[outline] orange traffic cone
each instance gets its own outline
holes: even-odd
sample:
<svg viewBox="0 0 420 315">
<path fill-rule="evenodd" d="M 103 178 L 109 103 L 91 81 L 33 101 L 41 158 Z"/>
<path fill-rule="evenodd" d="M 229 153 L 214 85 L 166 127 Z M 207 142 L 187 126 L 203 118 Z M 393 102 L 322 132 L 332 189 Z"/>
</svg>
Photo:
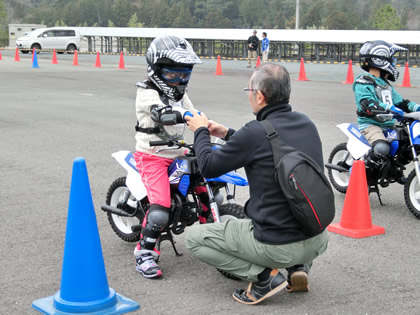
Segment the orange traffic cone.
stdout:
<svg viewBox="0 0 420 315">
<path fill-rule="evenodd" d="M 33 48 L 32 55 L 32 64 L 34 61 L 34 55 L 36 52 L 36 48 Z"/>
<path fill-rule="evenodd" d="M 125 69 L 125 66 L 123 57 L 123 53 L 121 50 L 120 54 L 120 58 L 119 65 L 118 69 Z"/>
<path fill-rule="evenodd" d="M 217 58 L 216 73 L 215 71 L 214 75 L 223 75 L 221 66 L 221 62 L 220 55 L 219 54 Z"/>
<path fill-rule="evenodd" d="M 2 58 L 1 49 L 0 52 L 0 60 L 4 60 Z"/>
<path fill-rule="evenodd" d="M 20 61 L 19 55 L 19 51 L 17 47 L 16 49 L 14 62 L 15 61 Z"/>
<path fill-rule="evenodd" d="M 340 223 L 331 224 L 327 227 L 328 231 L 333 232 L 354 238 L 360 238 L 372 236 L 380 234 L 385 234 L 385 230 L 383 227 L 372 225 L 370 207 L 364 161 L 356 160 L 353 164 L 351 171 L 349 184 L 345 198 Z"/>
<path fill-rule="evenodd" d="M 56 54 L 56 50 L 54 49 L 53 51 L 52 64 L 58 64 Z"/>
<path fill-rule="evenodd" d="M 77 50 L 74 51 L 73 66 L 77 66 L 79 65 L 78 62 L 78 54 Z"/>
<path fill-rule="evenodd" d="M 258 68 L 259 67 L 261 63 L 260 60 L 260 56 L 258 56 L 257 59 L 256 64 L 256 68 Z"/>
<path fill-rule="evenodd" d="M 345 84 L 353 84 L 354 80 L 352 65 L 352 61 L 350 58 L 349 63 L 347 75 L 346 81 L 341 83 Z"/>
<path fill-rule="evenodd" d="M 100 54 L 98 50 L 97 53 L 95 67 L 101 67 Z"/>
<path fill-rule="evenodd" d="M 405 70 L 404 75 L 403 82 L 401 86 L 402 87 L 411 87 L 410 78 L 408 63 L 407 61 L 405 65 Z"/>
<path fill-rule="evenodd" d="M 307 81 L 305 70 L 304 66 L 304 62 L 303 58 L 301 58 L 300 69 L 299 78 L 296 80 L 301 81 Z"/>
</svg>

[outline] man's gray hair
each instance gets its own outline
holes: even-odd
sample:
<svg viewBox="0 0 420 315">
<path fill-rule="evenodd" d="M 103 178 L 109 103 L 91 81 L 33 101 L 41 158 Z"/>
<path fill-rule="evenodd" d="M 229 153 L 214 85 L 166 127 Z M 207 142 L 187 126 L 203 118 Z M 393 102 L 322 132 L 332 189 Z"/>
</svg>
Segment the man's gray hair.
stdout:
<svg viewBox="0 0 420 315">
<path fill-rule="evenodd" d="M 267 104 L 281 104 L 288 103 L 291 91 L 290 78 L 289 74 L 287 69 L 280 65 L 276 64 L 269 63 L 265 63 L 257 68 L 251 78 L 251 88 L 256 90 L 260 90 L 265 97 Z"/>
</svg>

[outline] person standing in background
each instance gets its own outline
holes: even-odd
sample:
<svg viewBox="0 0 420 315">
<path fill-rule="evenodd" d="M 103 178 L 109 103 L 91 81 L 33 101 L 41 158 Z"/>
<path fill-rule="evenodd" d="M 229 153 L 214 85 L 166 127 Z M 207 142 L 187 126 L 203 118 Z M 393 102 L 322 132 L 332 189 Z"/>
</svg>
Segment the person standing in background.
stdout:
<svg viewBox="0 0 420 315">
<path fill-rule="evenodd" d="M 269 46 L 270 41 L 269 40 L 267 37 L 267 33 L 265 32 L 263 32 L 262 35 L 263 39 L 262 40 L 261 48 L 262 54 L 262 61 L 265 62 L 268 60 Z"/>
<path fill-rule="evenodd" d="M 248 45 L 248 66 L 246 67 L 250 68 L 252 63 L 252 60 L 256 60 L 257 56 L 257 52 L 259 45 L 259 38 L 256 36 L 257 32 L 255 29 L 253 32 L 253 35 L 250 36 L 247 41 Z"/>
</svg>

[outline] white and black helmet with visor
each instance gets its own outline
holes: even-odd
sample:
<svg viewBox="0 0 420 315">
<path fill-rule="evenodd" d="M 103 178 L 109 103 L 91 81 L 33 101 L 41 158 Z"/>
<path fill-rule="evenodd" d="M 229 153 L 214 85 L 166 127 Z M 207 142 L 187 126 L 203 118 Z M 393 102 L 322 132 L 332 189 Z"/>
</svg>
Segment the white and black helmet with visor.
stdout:
<svg viewBox="0 0 420 315">
<path fill-rule="evenodd" d="M 398 45 L 379 40 L 365 42 L 361 48 L 359 52 L 360 63 L 362 70 L 369 71 L 370 67 L 376 68 L 381 70 L 381 73 L 389 73 L 388 80 L 394 81 L 398 79 L 399 73 L 396 68 L 397 58 L 393 55 L 399 51 L 403 51 L 407 50 L 407 49 Z"/>
<path fill-rule="evenodd" d="M 172 101 L 177 102 L 181 100 L 186 90 L 192 71 L 194 64 L 202 63 L 187 40 L 176 36 L 162 36 L 154 39 L 148 48 L 146 56 L 148 78 L 162 91 L 162 93 Z"/>
</svg>

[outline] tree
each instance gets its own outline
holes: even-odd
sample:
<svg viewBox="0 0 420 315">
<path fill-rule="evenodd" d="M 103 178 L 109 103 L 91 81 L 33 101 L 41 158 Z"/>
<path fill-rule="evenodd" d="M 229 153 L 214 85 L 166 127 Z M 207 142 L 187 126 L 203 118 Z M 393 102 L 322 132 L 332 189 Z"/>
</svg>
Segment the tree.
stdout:
<svg viewBox="0 0 420 315">
<path fill-rule="evenodd" d="M 400 19 L 398 18 L 396 10 L 390 5 L 386 5 L 384 6 L 378 10 L 374 18 L 373 23 L 374 28 L 380 30 L 397 30 L 401 29 L 401 26 Z"/>
<path fill-rule="evenodd" d="M 264 12 L 262 12 L 261 4 L 256 1 L 252 0 L 245 0 L 240 3 L 239 9 L 240 15 L 243 19 L 243 26 L 246 27 L 251 28 L 255 28 L 259 25 L 261 25 L 260 20 L 265 16 Z"/>
<path fill-rule="evenodd" d="M 193 26 L 194 25 L 190 10 L 188 6 L 188 5 L 183 2 L 182 1 L 181 7 L 180 5 L 179 11 L 174 21 L 173 27 L 182 28 L 188 28 Z"/>
<path fill-rule="evenodd" d="M 323 3 L 320 1 L 318 1 L 314 3 L 302 17 L 301 20 L 301 24 L 302 28 L 312 27 L 314 26 L 319 28 L 322 24 L 322 13 Z"/>
<path fill-rule="evenodd" d="M 137 13 L 134 13 L 131 17 L 127 25 L 128 27 L 135 28 L 140 28 L 144 26 L 144 24 L 143 23 L 139 23 L 138 20 Z"/>
<path fill-rule="evenodd" d="M 57 20 L 54 26 L 68 26 L 64 23 L 63 19 L 59 19 L 61 20 Z"/>
<path fill-rule="evenodd" d="M 0 0 L 0 46 L 6 46 L 7 38 L 8 38 L 8 34 L 6 30 L 7 16 L 7 14 L 3 0 Z"/>
<path fill-rule="evenodd" d="M 274 23 L 273 28 L 282 29 L 286 28 L 286 19 L 284 15 L 281 11 L 278 11 L 275 16 L 273 22 Z"/>
<path fill-rule="evenodd" d="M 4 1 L 2 0 L 0 0 L 0 25 L 4 25 L 2 24 L 6 22 L 7 14 L 5 7 Z"/>
<path fill-rule="evenodd" d="M 117 27 L 123 27 L 127 25 L 132 15 L 135 10 L 135 8 L 132 3 L 131 0 L 116 0 L 113 6 L 113 15 L 112 19 Z"/>
<path fill-rule="evenodd" d="M 231 26 L 231 21 L 227 18 L 224 17 L 221 11 L 222 10 L 213 9 L 208 12 L 204 25 L 205 28 L 230 28 Z"/>
</svg>

